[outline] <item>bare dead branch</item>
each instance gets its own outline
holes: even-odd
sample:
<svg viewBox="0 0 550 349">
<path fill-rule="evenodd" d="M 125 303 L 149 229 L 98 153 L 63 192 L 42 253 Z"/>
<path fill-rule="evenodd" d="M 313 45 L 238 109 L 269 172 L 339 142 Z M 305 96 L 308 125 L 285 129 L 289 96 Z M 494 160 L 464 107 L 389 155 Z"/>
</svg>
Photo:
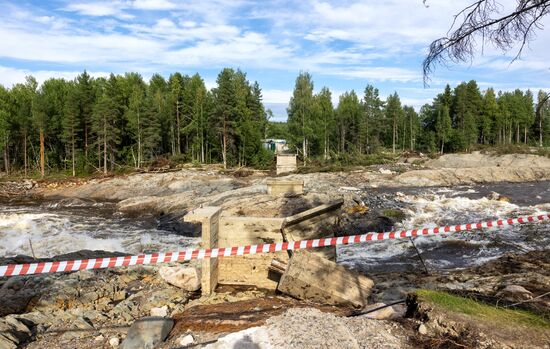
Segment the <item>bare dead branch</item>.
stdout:
<svg viewBox="0 0 550 349">
<path fill-rule="evenodd" d="M 524 48 L 535 36 L 535 32 L 542 29 L 541 18 L 550 13 L 550 0 L 516 0 L 516 6 L 512 12 L 502 15 L 502 7 L 497 0 L 477 0 L 459 12 L 454 17 L 453 22 L 446 36 L 433 41 L 430 45 L 428 54 L 423 63 L 423 73 L 425 86 L 436 66 L 440 64 L 464 62 L 471 61 L 477 51 L 478 38 L 482 53 L 486 44 L 491 43 L 503 52 L 507 52 L 520 45 L 512 62 L 520 58 Z M 460 19 L 460 25 L 456 26 Z"/>
</svg>

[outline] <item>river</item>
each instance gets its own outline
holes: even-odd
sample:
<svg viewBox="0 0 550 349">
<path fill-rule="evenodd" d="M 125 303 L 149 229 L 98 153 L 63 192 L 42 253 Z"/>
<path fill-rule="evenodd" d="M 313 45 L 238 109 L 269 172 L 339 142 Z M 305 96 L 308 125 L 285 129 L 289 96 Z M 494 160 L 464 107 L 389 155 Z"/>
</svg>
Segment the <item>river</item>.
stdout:
<svg viewBox="0 0 550 349">
<path fill-rule="evenodd" d="M 10 256 L 21 254 L 48 257 L 84 249 L 125 252 L 131 254 L 156 251 L 174 251 L 197 246 L 200 240 L 169 230 L 165 230 L 153 216 L 128 217 L 117 212 L 115 203 L 89 201 L 72 199 L 67 200 L 44 202 L 0 202 L 0 256 Z M 366 198 L 371 195 L 383 193 L 388 205 L 399 207 L 405 214 L 405 220 L 394 228 L 399 229 L 461 224 L 505 217 L 539 214 L 550 211 L 550 182 L 502 184 L 454 187 L 390 189 L 375 189 L 364 194 Z M 507 252 L 517 252 L 548 248 L 550 244 L 550 224 L 511 227 L 480 232 L 468 232 L 430 237 L 417 237 L 414 241 L 429 268 L 442 269 L 454 269 L 482 263 L 498 257 Z M 404 239 L 375 242 L 360 245 L 340 247 L 338 251 L 339 262 L 363 271 L 405 271 L 421 267 L 411 241 Z M 493 191 L 509 197 L 509 202 L 490 200 L 486 196 Z"/>
</svg>

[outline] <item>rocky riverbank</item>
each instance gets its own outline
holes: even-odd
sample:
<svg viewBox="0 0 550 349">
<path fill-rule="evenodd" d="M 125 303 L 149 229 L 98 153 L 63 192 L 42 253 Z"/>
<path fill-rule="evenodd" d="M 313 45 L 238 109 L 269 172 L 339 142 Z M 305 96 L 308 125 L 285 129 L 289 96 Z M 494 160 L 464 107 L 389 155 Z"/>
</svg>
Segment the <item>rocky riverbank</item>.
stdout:
<svg viewBox="0 0 550 349">
<path fill-rule="evenodd" d="M 407 240 L 391 248 L 380 244 L 362 254 L 352 249 L 342 251 L 342 263 L 365 273 L 374 280 L 375 286 L 369 300 L 371 313 L 361 315 L 353 310 L 301 301 L 260 289 L 224 286 L 211 296 L 203 297 L 197 291 L 197 275 L 192 272 L 197 265 L 173 265 L 174 270 L 167 272 L 157 265 L 0 279 L 0 348 L 131 348 L 149 341 L 159 348 L 200 347 L 308 348 L 338 346 L 343 348 L 412 347 L 458 348 L 467 347 L 540 347 L 546 338 L 550 305 L 547 292 L 550 288 L 550 252 L 542 246 L 534 252 L 532 246 L 548 240 L 533 228 L 515 231 L 519 244 L 505 238 L 426 241 L 418 243 L 427 263 L 429 275 L 425 274 L 417 257 Z M 346 172 L 291 174 L 283 178 L 304 180 L 305 194 L 271 197 L 266 191 L 267 172 L 230 173 L 215 167 L 189 168 L 167 173 L 144 173 L 74 182 L 2 182 L 8 201 L 37 197 L 60 207 L 78 207 L 82 210 L 108 200 L 121 217 L 139 217 L 145 213 L 156 216 L 160 224 L 186 236 L 197 236 L 197 226 L 182 226 L 181 217 L 188 211 L 202 205 L 222 206 L 224 214 L 236 216 L 285 217 L 336 199 L 345 198 L 338 230 L 347 233 L 387 230 L 406 219 L 409 224 L 463 223 L 467 209 L 476 211 L 466 219 L 495 216 L 502 213 L 529 214 L 548 209 L 546 188 L 535 188 L 518 199 L 527 206 L 514 205 L 504 196 L 485 192 L 473 200 L 467 199 L 471 189 L 462 190 L 458 198 L 435 191 L 416 197 L 414 189 L 406 194 L 399 192 L 412 187 L 550 180 L 550 159 L 531 155 L 494 156 L 481 154 L 453 155 L 432 159 L 404 159 L 396 164 L 369 167 Z M 417 289 L 441 291 L 509 309 L 523 309 L 535 314 L 535 324 L 542 317 L 542 332 L 535 328 L 524 344 L 510 336 L 509 327 L 502 331 L 492 331 L 494 325 L 459 309 L 447 309 Z M 51 258 L 55 260 L 102 257 L 119 253 L 99 251 L 81 251 Z M 188 267 L 184 284 L 168 280 L 167 275 L 184 275 L 173 271 Z M 0 258 L 0 264 L 33 262 L 33 257 Z M 438 267 L 445 256 L 448 269 Z M 436 244 L 447 246 L 438 254 Z M 471 263 L 470 258 L 491 261 Z M 433 219 L 436 213 L 442 215 L 441 221 Z M 480 326 L 462 326 L 474 322 Z M 382 254 L 378 260 L 368 259 Z"/>
<path fill-rule="evenodd" d="M 331 347 L 331 343 L 342 348 L 382 348 L 386 347 L 411 348 L 420 344 L 432 347 L 447 347 L 454 342 L 456 347 L 535 347 L 548 339 L 548 332 L 535 330 L 533 337 L 519 342 L 507 334 L 508 329 L 494 330 L 481 326 L 464 325 L 464 315 L 420 301 L 398 304 L 359 316 L 351 309 L 304 302 L 258 289 L 223 287 L 215 294 L 207 297 L 169 284 L 159 271 L 160 266 L 139 266 L 126 268 L 103 270 L 85 270 L 74 273 L 7 278 L 0 279 L 0 295 L 2 299 L 0 323 L 0 348 L 99 348 L 117 348 L 129 336 L 141 343 L 139 338 L 156 335 L 152 326 L 130 330 L 137 321 L 160 321 L 155 319 L 174 319 L 166 333 L 166 341 L 160 340 L 157 348 L 182 347 L 183 340 L 194 345 L 201 343 L 210 348 L 222 348 L 237 344 L 263 348 L 304 348 Z M 381 300 L 403 300 L 413 294 L 415 289 L 437 289 L 498 305 L 503 309 L 526 309 L 547 318 L 550 307 L 547 298 L 541 297 L 550 287 L 550 252 L 544 251 L 521 255 L 511 254 L 481 266 L 448 273 L 434 272 L 429 276 L 421 273 L 372 275 L 377 287 L 370 300 L 374 309 L 382 306 Z M 82 251 L 80 257 L 104 256 L 102 252 Z M 16 261 L 20 262 L 31 257 L 19 257 Z M 460 338 L 460 330 L 469 335 Z M 60 260 L 76 256 L 59 256 Z"/>
<path fill-rule="evenodd" d="M 241 172 L 233 175 L 222 171 L 216 166 L 206 166 L 201 168 L 187 169 L 166 173 L 142 173 L 109 178 L 95 179 L 76 185 L 69 183 L 38 185 L 29 192 L 49 199 L 64 198 L 79 198 L 114 201 L 118 202 L 118 207 L 122 212 L 135 213 L 146 211 L 158 213 L 180 213 L 202 205 L 222 206 L 226 211 L 254 216 L 279 216 L 285 214 L 280 207 L 285 207 L 285 198 L 273 200 L 266 194 L 266 178 L 270 175 L 268 172 L 250 171 L 243 177 Z M 306 195 L 301 199 L 309 203 L 343 197 L 351 199 L 355 191 L 366 191 L 370 188 L 391 187 L 451 186 L 458 185 L 503 182 L 518 182 L 550 180 L 550 159 L 536 155 L 518 154 L 497 156 L 475 153 L 473 154 L 447 154 L 436 159 L 420 158 L 411 158 L 389 165 L 374 166 L 347 172 L 292 174 L 283 178 L 304 180 Z"/>
</svg>

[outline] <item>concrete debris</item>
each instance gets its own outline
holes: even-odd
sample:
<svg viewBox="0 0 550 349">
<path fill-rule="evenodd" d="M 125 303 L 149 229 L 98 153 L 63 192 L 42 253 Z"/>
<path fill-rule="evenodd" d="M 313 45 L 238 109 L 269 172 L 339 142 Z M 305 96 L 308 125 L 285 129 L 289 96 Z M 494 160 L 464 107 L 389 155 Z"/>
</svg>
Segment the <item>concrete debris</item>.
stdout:
<svg viewBox="0 0 550 349">
<path fill-rule="evenodd" d="M 123 342 L 122 341 L 121 349 L 150 349 L 154 347 L 165 340 L 174 325 L 174 320 L 158 317 L 145 317 L 134 322 L 128 331 L 127 335 Z"/>
<path fill-rule="evenodd" d="M 278 284 L 278 290 L 293 297 L 304 300 L 308 300 L 324 304 L 345 305 L 351 305 L 355 307 L 363 307 L 367 305 L 367 299 L 374 284 L 372 280 L 358 273 L 351 271 L 336 263 L 306 251 L 296 251 L 290 260 Z M 280 261 L 273 271 L 280 270 Z"/>
<path fill-rule="evenodd" d="M 420 324 L 417 330 L 419 334 L 423 335 L 427 335 L 428 331 L 426 326 L 424 324 Z"/>
<path fill-rule="evenodd" d="M 159 275 L 168 283 L 172 285 L 180 288 L 187 291 L 197 291 L 201 286 L 201 277 L 200 272 L 197 268 L 193 267 L 181 266 L 164 266 L 159 269 Z"/>
<path fill-rule="evenodd" d="M 109 340 L 109 345 L 112 347 L 118 347 L 120 345 L 120 341 L 118 337 L 114 337 Z"/>
<path fill-rule="evenodd" d="M 150 311 L 150 315 L 156 317 L 164 317 L 168 316 L 168 312 L 169 312 L 168 306 L 164 305 L 166 306 L 152 308 Z"/>
<path fill-rule="evenodd" d="M 182 347 L 186 347 L 191 345 L 195 343 L 195 340 L 192 334 L 186 334 L 188 335 L 183 335 L 179 337 L 176 341 L 178 345 Z"/>
</svg>

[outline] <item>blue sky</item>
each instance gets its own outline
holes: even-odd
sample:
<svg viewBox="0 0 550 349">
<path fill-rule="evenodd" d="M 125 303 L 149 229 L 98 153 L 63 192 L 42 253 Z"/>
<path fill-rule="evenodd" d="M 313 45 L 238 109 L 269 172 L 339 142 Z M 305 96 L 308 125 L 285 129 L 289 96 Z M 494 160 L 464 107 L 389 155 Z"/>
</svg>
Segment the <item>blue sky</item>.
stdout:
<svg viewBox="0 0 550 349">
<path fill-rule="evenodd" d="M 325 85 L 331 89 L 336 104 L 341 93 L 353 89 L 361 96 L 366 85 L 371 84 L 380 89 L 382 97 L 397 91 L 403 103 L 417 108 L 429 101 L 448 83 L 452 85 L 475 78 L 482 89 L 492 86 L 500 90 L 523 89 L 550 89 L 549 30 L 541 31 L 525 51 L 522 59 L 510 64 L 511 58 L 489 46 L 472 63 L 437 68 L 429 88 L 423 87 L 421 65 L 430 42 L 447 33 L 455 13 L 472 1 L 428 0 L 426 7 L 421 0 L 383 1 L 254 1 L 242 0 L 188 1 L 166 0 L 80 1 L 0 1 L 0 83 L 8 87 L 24 80 L 25 75 L 32 74 L 40 81 L 53 77 L 72 78 L 85 69 L 94 76 L 135 71 L 147 78 L 156 72 L 166 76 L 176 71 L 188 74 L 199 72 L 209 87 L 213 87 L 218 73 L 222 67 L 241 68 L 251 81 L 257 80 L 262 88 L 266 106 L 272 108 L 278 121 L 286 119 L 285 109 L 293 89 L 295 79 L 300 71 L 308 71 L 313 75 L 316 91 Z M 514 4 L 513 0 L 505 0 L 504 4 Z M 549 25 L 549 17 L 543 23 Z"/>
</svg>

